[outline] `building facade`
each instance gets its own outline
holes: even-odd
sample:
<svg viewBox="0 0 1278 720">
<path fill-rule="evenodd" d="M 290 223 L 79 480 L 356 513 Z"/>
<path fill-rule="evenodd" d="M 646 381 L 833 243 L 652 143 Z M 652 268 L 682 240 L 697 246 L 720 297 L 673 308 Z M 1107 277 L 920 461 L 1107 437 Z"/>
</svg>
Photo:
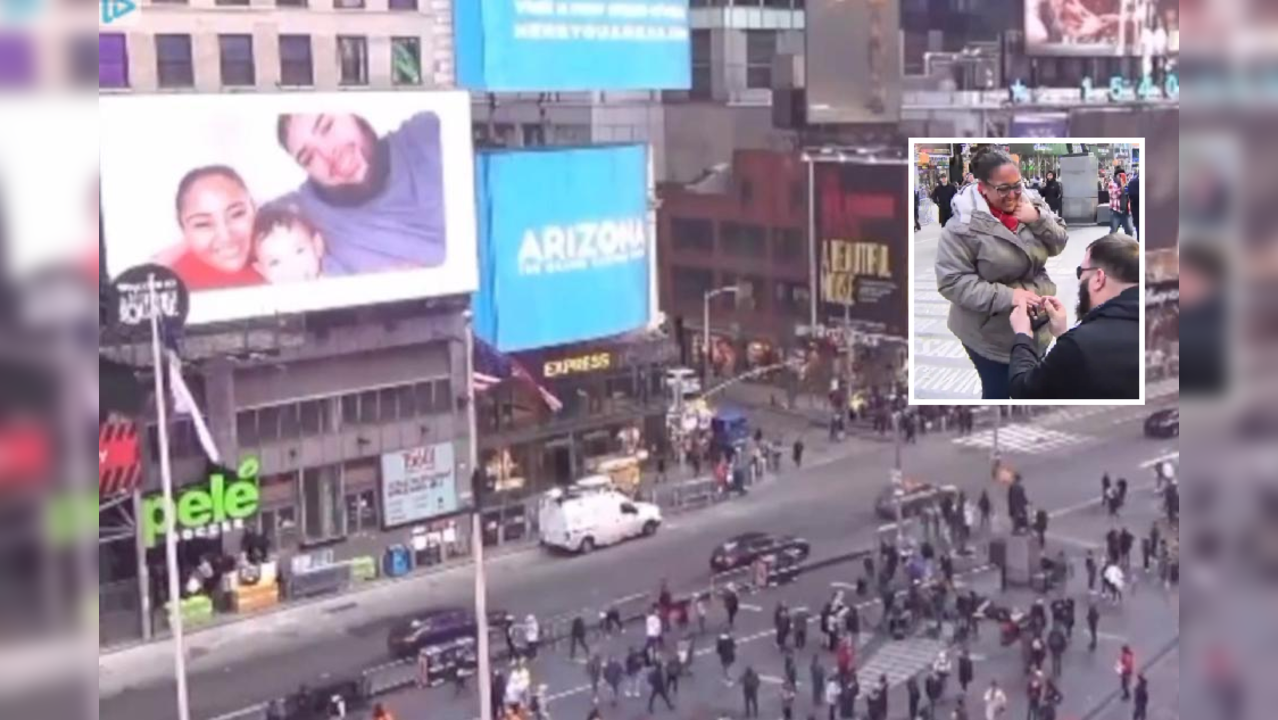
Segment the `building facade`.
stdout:
<svg viewBox="0 0 1278 720">
<path fill-rule="evenodd" d="M 68 23 L 56 31 L 45 27 L 27 35 L 6 35 L 0 42 L 0 55 L 7 59 L 2 85 L 96 88 L 102 92 L 218 92 L 389 89 L 409 90 L 453 85 L 452 0 L 154 0 L 139 3 L 137 13 L 110 26 L 85 26 L 84 22 Z"/>
<path fill-rule="evenodd" d="M 682 331 L 683 360 L 696 368 L 700 364 L 706 293 L 744 282 L 751 286 L 750 299 L 742 303 L 725 294 L 710 301 L 710 324 L 716 372 L 731 376 L 744 369 L 777 363 L 794 343 L 794 328 L 808 321 L 811 303 L 807 233 L 807 170 L 798 154 L 753 149 L 735 152 L 731 166 L 691 185 L 668 185 L 660 188 L 659 245 L 661 308 Z"/>
</svg>

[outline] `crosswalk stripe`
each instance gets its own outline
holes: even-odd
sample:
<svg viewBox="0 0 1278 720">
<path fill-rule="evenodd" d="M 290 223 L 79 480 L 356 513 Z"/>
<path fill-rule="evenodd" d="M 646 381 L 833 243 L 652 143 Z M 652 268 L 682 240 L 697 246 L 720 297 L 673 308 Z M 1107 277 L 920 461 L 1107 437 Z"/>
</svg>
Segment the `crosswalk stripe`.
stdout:
<svg viewBox="0 0 1278 720">
<path fill-rule="evenodd" d="M 999 451 L 1029 454 L 1044 454 L 1070 448 L 1092 441 L 1090 437 L 1063 432 L 1037 426 L 1019 425 L 1012 425 L 999 429 Z M 994 446 L 994 430 L 985 430 L 972 435 L 956 438 L 952 442 L 956 445 L 966 447 L 988 449 Z"/>
</svg>

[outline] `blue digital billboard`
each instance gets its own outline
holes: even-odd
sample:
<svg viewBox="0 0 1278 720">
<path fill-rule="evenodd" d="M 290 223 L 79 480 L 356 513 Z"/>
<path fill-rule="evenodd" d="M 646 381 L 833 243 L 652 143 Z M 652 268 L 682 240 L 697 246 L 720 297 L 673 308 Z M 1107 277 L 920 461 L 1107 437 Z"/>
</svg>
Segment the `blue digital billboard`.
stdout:
<svg viewBox="0 0 1278 720">
<path fill-rule="evenodd" d="M 476 163 L 481 279 L 475 302 L 476 333 L 502 352 L 524 351 L 590 340 L 628 332 L 646 325 L 650 318 L 650 268 L 655 248 L 648 221 L 648 152 L 643 144 L 480 153 Z"/>
<path fill-rule="evenodd" d="M 691 53 L 687 0 L 468 0 L 454 3 L 457 74 L 458 84 L 468 89 L 492 92 L 529 92 L 629 90 L 685 90 L 691 88 Z"/>
</svg>

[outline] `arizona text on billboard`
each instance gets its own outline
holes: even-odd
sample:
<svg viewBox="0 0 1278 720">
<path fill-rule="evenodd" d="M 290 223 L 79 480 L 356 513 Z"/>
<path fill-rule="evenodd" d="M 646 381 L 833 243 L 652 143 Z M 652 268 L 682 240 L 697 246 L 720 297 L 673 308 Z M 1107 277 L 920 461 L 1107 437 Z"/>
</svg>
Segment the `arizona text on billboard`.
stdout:
<svg viewBox="0 0 1278 720">
<path fill-rule="evenodd" d="M 154 263 L 170 268 L 190 291 L 189 323 L 196 324 L 470 292 L 478 285 L 473 205 L 469 95 L 457 91 L 408 95 L 387 93 L 104 98 L 101 104 L 102 188 L 108 271 L 115 277 L 134 267 Z"/>
<path fill-rule="evenodd" d="M 476 328 L 480 336 L 504 352 L 523 351 L 601 338 L 635 330 L 648 323 L 653 240 L 648 219 L 649 160 L 646 145 L 621 145 L 596 147 L 483 153 L 478 160 L 481 251 L 481 289 L 476 299 Z"/>
</svg>

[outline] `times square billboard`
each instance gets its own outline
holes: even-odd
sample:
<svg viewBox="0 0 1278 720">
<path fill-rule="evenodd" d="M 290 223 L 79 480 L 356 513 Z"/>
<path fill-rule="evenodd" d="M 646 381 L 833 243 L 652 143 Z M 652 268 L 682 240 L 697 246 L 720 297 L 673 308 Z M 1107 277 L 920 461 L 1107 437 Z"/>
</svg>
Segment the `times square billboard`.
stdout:
<svg viewBox="0 0 1278 720">
<path fill-rule="evenodd" d="M 893 124 L 901 119 L 903 67 L 900 0 L 808 0 L 806 13 L 806 100 L 807 122 L 813 125 L 836 124 Z"/>
<path fill-rule="evenodd" d="M 859 160 L 817 163 L 815 170 L 818 236 L 820 244 L 820 321 L 829 325 L 839 325 L 848 320 L 864 329 L 906 338 L 908 315 L 908 282 L 909 164 L 903 159 L 889 161 Z"/>
<path fill-rule="evenodd" d="M 1062 55 L 1086 57 L 1109 56 L 1139 56 L 1147 48 L 1162 43 L 1165 48 L 1171 34 L 1179 32 L 1179 4 L 1170 0 L 1156 0 L 1124 8 L 1124 0 L 1023 0 L 1026 53 L 1032 55 Z"/>
<path fill-rule="evenodd" d="M 478 285 L 469 94 L 462 92 L 423 93 L 321 93 L 266 95 L 125 96 L 100 98 L 102 202 L 107 270 L 112 279 L 141 266 L 162 265 L 175 273 L 190 292 L 189 324 L 195 325 L 474 292 Z"/>
</svg>

